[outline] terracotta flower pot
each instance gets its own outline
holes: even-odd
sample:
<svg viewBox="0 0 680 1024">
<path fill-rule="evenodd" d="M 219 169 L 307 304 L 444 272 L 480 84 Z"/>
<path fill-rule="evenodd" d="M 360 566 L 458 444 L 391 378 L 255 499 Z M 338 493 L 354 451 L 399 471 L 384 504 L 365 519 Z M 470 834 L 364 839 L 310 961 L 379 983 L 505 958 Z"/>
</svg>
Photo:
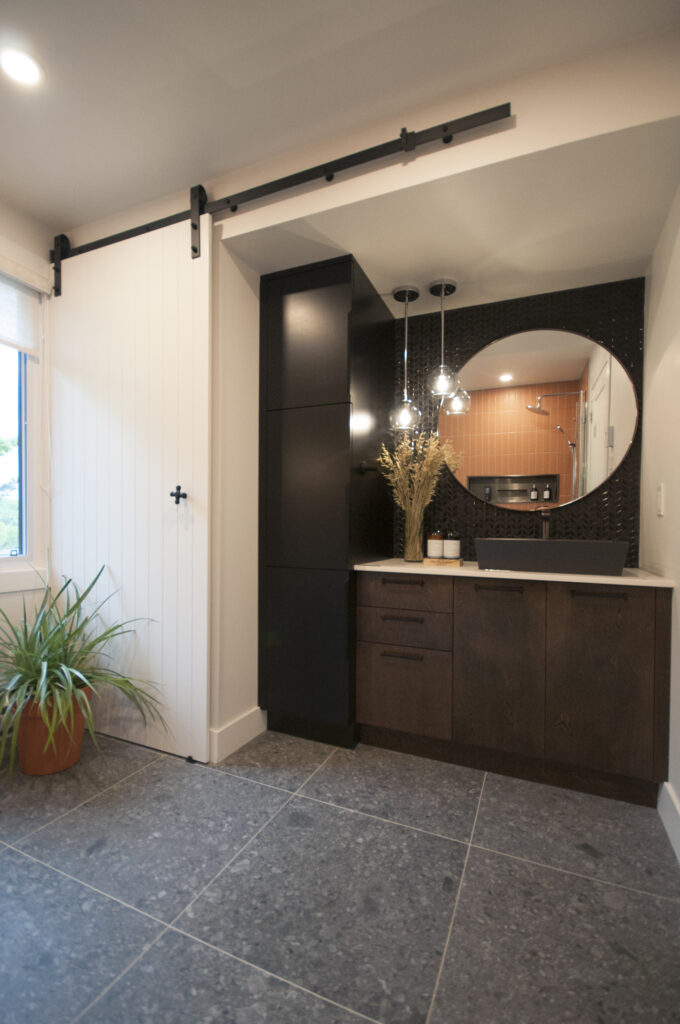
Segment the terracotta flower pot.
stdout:
<svg viewBox="0 0 680 1024">
<path fill-rule="evenodd" d="M 41 717 L 39 705 L 35 702 L 31 702 L 23 710 L 20 718 L 17 745 L 20 770 L 26 775 L 41 775 L 57 773 L 65 770 L 76 764 L 80 757 L 85 724 L 84 716 L 79 706 L 74 704 L 74 715 L 73 724 L 70 734 L 64 725 L 57 727 L 54 736 L 54 746 L 51 742 L 45 750 L 48 734 L 48 730 Z M 86 688 L 86 695 L 91 699 L 92 691 Z"/>
</svg>

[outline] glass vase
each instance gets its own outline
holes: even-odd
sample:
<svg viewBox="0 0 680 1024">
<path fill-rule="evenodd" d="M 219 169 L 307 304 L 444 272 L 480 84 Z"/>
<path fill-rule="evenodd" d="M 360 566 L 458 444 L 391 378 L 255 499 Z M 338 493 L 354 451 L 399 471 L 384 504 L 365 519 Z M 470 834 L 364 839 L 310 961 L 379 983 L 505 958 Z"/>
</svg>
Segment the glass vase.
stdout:
<svg viewBox="0 0 680 1024">
<path fill-rule="evenodd" d="M 423 560 L 423 516 L 422 511 L 411 508 L 405 512 L 404 547 L 404 560 L 417 562 Z"/>
</svg>

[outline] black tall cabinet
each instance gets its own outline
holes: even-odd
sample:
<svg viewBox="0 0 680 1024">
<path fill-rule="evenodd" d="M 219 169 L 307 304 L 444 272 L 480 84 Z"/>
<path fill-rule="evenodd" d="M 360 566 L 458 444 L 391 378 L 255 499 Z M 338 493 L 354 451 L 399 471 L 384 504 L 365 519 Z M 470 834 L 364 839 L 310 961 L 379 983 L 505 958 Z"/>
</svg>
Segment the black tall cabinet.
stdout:
<svg viewBox="0 0 680 1024">
<path fill-rule="evenodd" d="M 355 742 L 353 601 L 350 569 L 355 562 L 392 557 L 392 504 L 386 485 L 375 469 L 380 443 L 387 438 L 388 411 L 393 400 L 393 319 L 386 306 L 352 256 L 267 275 L 261 279 L 260 562 L 259 703 L 268 713 L 268 727 L 348 746 Z"/>
</svg>

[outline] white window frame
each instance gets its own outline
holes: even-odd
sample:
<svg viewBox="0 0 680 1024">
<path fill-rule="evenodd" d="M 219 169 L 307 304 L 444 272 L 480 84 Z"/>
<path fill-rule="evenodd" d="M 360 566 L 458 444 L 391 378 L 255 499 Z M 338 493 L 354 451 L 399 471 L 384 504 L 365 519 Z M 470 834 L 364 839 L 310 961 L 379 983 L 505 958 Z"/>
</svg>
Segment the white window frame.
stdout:
<svg viewBox="0 0 680 1024">
<path fill-rule="evenodd" d="M 41 305 L 42 317 L 41 360 L 27 357 L 25 361 L 25 405 L 24 409 L 25 469 L 25 552 L 17 556 L 0 556 L 0 595 L 43 589 L 47 574 L 47 562 L 49 542 L 49 491 L 50 487 L 49 418 L 49 385 L 47 324 L 49 299 L 43 292 Z M 34 281 L 27 280 L 22 282 L 35 289 Z M 21 280 L 16 274 L 12 274 L 17 280 Z"/>
</svg>

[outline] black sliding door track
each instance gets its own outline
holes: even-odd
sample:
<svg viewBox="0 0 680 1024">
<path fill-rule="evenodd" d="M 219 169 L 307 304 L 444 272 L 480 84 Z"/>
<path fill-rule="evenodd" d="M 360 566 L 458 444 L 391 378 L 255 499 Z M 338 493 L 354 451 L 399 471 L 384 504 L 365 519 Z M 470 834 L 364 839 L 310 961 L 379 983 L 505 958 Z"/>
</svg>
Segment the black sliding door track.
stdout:
<svg viewBox="0 0 680 1024">
<path fill-rule="evenodd" d="M 200 257 L 200 217 L 203 213 L 218 214 L 235 213 L 242 204 L 254 201 L 322 179 L 332 183 L 337 173 L 394 155 L 412 152 L 419 146 L 438 141 L 448 145 L 456 135 L 511 117 L 511 103 L 507 103 L 417 132 L 410 132 L 403 127 L 398 138 L 234 194 L 228 197 L 208 202 L 205 190 L 202 185 L 193 186 L 190 193 L 190 209 L 73 248 L 66 234 L 56 235 L 49 259 L 54 265 L 54 295 L 61 295 L 61 264 L 63 260 L 187 220 L 191 220 L 191 257 Z"/>
</svg>

